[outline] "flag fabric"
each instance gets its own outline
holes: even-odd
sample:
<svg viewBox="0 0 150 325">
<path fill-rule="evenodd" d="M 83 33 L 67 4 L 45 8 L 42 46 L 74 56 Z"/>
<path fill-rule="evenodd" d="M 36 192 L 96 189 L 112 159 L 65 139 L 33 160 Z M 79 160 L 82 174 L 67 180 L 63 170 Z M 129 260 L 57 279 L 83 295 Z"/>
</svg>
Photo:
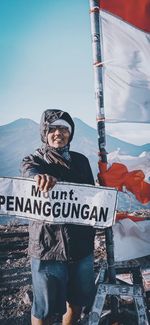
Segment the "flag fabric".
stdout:
<svg viewBox="0 0 150 325">
<path fill-rule="evenodd" d="M 112 1 L 104 0 L 100 0 L 100 8 L 107 11 L 114 15 L 119 17 L 125 21 L 147 32 L 150 32 L 150 20 L 149 22 L 150 14 L 150 1 L 148 0 L 132 0 L 128 1 L 124 0 L 110 0 Z"/>
<path fill-rule="evenodd" d="M 150 0 L 132 0 L 128 1 L 124 0 L 100 0 L 100 9 L 101 43 L 103 68 L 103 92 L 106 121 L 143 122 L 150 122 L 150 67 L 149 63 L 150 47 Z M 124 187 L 135 195 L 136 199 L 145 204 L 150 202 L 150 166 L 150 160 L 149 153 L 139 157 L 128 157 L 121 155 L 112 156 L 108 155 L 108 165 L 99 161 L 99 167 L 100 171 L 99 176 L 100 184 L 107 186 L 111 186 L 123 190 Z"/>
<path fill-rule="evenodd" d="M 150 66 L 149 62 L 150 48 L 150 0 L 132 0 L 128 1 L 124 0 L 100 0 L 100 11 L 101 33 L 102 59 L 104 70 L 103 81 L 104 79 L 104 103 L 106 120 L 115 121 L 144 122 L 150 122 Z"/>
<path fill-rule="evenodd" d="M 141 203 L 146 204 L 150 201 L 150 152 L 145 152 L 140 155 L 141 156 L 135 157 L 124 155 L 120 155 L 119 151 L 108 154 L 108 164 L 99 161 L 99 170 L 100 168 L 99 178 L 100 184 L 104 186 L 116 187 L 118 190 L 122 191 L 125 185 L 127 190 L 131 192 L 135 195 L 136 199 L 140 201 Z"/>
<path fill-rule="evenodd" d="M 116 222 L 113 227 L 114 243 L 114 253 L 115 261 L 123 261 L 138 258 L 145 256 L 150 255 L 150 219 L 147 212 L 146 215 L 139 213 L 130 213 L 121 211 L 116 213 Z"/>
<path fill-rule="evenodd" d="M 143 221 L 148 219 L 147 216 L 143 216 L 142 214 L 142 218 L 137 212 L 137 214 L 133 213 L 134 212 L 129 213 L 126 211 L 120 211 L 116 212 L 116 221 L 119 221 L 127 218 L 135 222 Z"/>
<path fill-rule="evenodd" d="M 150 47 L 150 0 L 132 0 L 128 1 L 124 0 L 100 0 L 99 4 L 100 10 L 100 18 L 101 48 L 103 71 L 103 92 L 105 113 L 106 121 L 119 122 L 143 122 L 150 123 L 150 67 L 149 63 Z M 150 152 L 144 152 L 138 157 L 134 157 L 123 155 L 118 151 L 108 154 L 108 163 L 99 162 L 99 172 L 98 176 L 101 185 L 115 187 L 121 191 L 125 188 L 134 194 L 137 200 L 144 204 L 150 203 Z M 114 241 L 114 253 L 115 261 L 123 261 L 150 255 L 150 220 L 144 220 L 142 222 L 140 217 L 127 213 L 116 213 L 116 222 L 113 227 Z"/>
<path fill-rule="evenodd" d="M 114 255 L 115 261 L 123 261 L 138 258 L 145 256 L 150 255 L 150 221 L 148 220 L 141 221 L 137 222 L 135 222 L 129 218 L 124 218 L 126 219 L 121 220 L 118 222 L 113 226 L 114 244 Z"/>
</svg>

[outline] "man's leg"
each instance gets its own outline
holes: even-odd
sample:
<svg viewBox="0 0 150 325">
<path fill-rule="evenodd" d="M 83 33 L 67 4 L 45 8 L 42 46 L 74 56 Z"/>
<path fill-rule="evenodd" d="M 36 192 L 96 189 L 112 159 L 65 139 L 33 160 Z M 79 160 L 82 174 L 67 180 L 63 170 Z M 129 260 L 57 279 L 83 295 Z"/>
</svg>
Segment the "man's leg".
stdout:
<svg viewBox="0 0 150 325">
<path fill-rule="evenodd" d="M 62 323 L 59 319 L 59 321 L 55 320 L 57 321 L 50 319 L 52 318 L 48 318 L 44 320 L 38 319 L 34 316 L 31 316 L 31 324 L 34 325 L 62 325 Z"/>
<path fill-rule="evenodd" d="M 57 314 L 61 316 L 65 312 L 66 308 L 66 286 L 67 280 L 66 267 L 66 263 L 60 263 L 56 261 L 40 261 L 33 258 L 32 259 L 31 267 L 32 271 L 32 275 L 33 297 L 33 301 L 31 315 L 32 313 L 31 321 L 32 325 L 50 325 L 54 323 L 53 319 Z"/>
<path fill-rule="evenodd" d="M 31 318 L 31 324 L 34 325 L 51 325 L 52 323 L 51 319 L 43 320 L 38 319 L 32 315 Z"/>
<path fill-rule="evenodd" d="M 76 324 L 77 320 L 80 319 L 82 308 L 83 307 L 85 306 L 89 308 L 91 307 L 93 302 L 96 290 L 95 284 L 94 271 L 94 259 L 92 255 L 90 255 L 76 262 L 69 265 L 69 279 L 68 294 L 68 298 L 67 313 L 64 315 L 63 320 L 63 325 L 69 325 Z"/>
<path fill-rule="evenodd" d="M 75 306 L 67 303 L 67 311 L 65 315 L 63 317 L 63 323 L 61 324 L 66 325 L 75 325 L 80 317 L 82 308 L 79 306 Z"/>
</svg>

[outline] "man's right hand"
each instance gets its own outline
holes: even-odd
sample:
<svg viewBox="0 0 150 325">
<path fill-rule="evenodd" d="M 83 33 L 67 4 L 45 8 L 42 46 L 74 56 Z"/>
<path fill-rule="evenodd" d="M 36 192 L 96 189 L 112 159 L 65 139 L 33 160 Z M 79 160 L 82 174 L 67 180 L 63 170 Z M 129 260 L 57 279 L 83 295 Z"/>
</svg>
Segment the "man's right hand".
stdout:
<svg viewBox="0 0 150 325">
<path fill-rule="evenodd" d="M 34 176 L 34 180 L 35 180 L 38 187 L 40 191 L 47 192 L 48 192 L 48 190 L 53 188 L 57 181 L 58 180 L 54 177 L 46 174 L 38 174 Z"/>
</svg>

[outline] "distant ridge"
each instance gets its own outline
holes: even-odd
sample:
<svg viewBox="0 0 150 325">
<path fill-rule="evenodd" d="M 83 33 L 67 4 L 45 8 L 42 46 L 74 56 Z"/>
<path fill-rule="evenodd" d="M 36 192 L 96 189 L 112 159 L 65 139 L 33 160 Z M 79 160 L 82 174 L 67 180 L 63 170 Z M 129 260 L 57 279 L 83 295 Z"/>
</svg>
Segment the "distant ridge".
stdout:
<svg viewBox="0 0 150 325">
<path fill-rule="evenodd" d="M 0 177 L 6 176 L 11 177 L 20 176 L 20 164 L 23 157 L 32 153 L 36 150 L 35 149 L 41 146 L 41 141 L 39 131 L 39 124 L 30 119 L 22 118 L 10 123 L 2 126 L 0 126 Z M 74 117 L 75 127 L 75 134 L 72 142 L 71 143 L 71 150 L 80 152 L 88 157 L 92 168 L 95 179 L 97 178 L 98 168 L 98 150 L 97 131 L 79 119 Z M 150 144 L 147 144 L 140 146 L 133 145 L 106 134 L 106 148 L 108 153 L 115 151 L 119 149 L 119 154 L 123 153 L 130 156 L 136 156 L 140 155 L 143 151 L 150 151 Z M 132 201 L 132 206 L 134 209 L 141 208 L 145 208 L 137 201 L 136 201 L 132 195 L 125 195 L 121 193 L 119 196 L 119 201 L 118 206 L 124 209 L 129 209 Z"/>
<path fill-rule="evenodd" d="M 39 124 L 34 121 L 30 119 L 24 118 L 20 118 L 8 124 L 0 126 L 0 155 L 1 159 L 0 170 L 0 176 L 19 176 L 20 172 L 20 163 L 23 157 L 33 152 L 37 147 L 41 146 L 41 143 L 39 131 Z M 95 177 L 97 173 L 98 151 L 97 131 L 93 128 L 78 118 L 74 118 L 75 128 L 75 134 L 73 140 L 71 144 L 71 150 L 78 151 L 84 154 L 89 158 L 92 168 Z M 106 148 L 108 153 L 116 150 L 119 148 L 121 153 L 129 155 L 136 156 L 140 155 L 144 151 L 150 151 L 150 144 L 146 144 L 141 146 L 134 145 L 123 141 L 111 136 L 106 135 Z"/>
<path fill-rule="evenodd" d="M 15 120 L 4 125 L 2 125 L 1 124 L 0 129 L 4 129 L 8 127 L 9 129 L 13 129 L 17 127 L 27 127 L 29 125 L 30 128 L 32 124 L 33 125 L 37 125 L 38 127 L 38 123 L 32 120 L 33 119 L 24 118 L 20 118 L 16 120 Z"/>
</svg>

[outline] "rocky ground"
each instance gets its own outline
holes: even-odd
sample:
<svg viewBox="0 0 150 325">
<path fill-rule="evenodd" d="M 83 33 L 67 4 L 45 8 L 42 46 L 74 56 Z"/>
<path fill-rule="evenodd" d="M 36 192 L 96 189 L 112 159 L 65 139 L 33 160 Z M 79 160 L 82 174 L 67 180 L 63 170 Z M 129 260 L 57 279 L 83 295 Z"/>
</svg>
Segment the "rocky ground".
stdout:
<svg viewBox="0 0 150 325">
<path fill-rule="evenodd" d="M 27 225 L 12 225 L 8 226 L 0 225 L 0 232 L 0 280 L 0 325 L 30 325 L 30 313 L 32 301 L 32 290 L 31 281 L 30 262 L 27 255 L 28 235 L 28 229 Z M 105 239 L 104 234 L 101 230 L 97 232 L 95 247 L 95 273 L 97 276 L 100 265 L 106 260 Z M 133 318 L 133 322 L 131 316 L 133 309 L 133 301 L 129 299 L 125 301 L 122 298 L 122 304 L 126 304 L 128 311 L 131 309 L 129 316 L 124 318 L 124 322 L 118 323 L 120 324 L 134 325 L 138 323 Z M 150 264 L 150 257 L 147 258 L 140 261 L 143 265 Z M 129 279 L 128 275 L 123 275 L 121 281 L 128 281 Z M 147 290 L 150 290 L 150 277 L 147 277 Z M 149 291 L 147 294 L 147 298 L 146 302 L 149 310 Z"/>
<path fill-rule="evenodd" d="M 30 264 L 29 259 L 27 256 L 28 234 L 27 226 L 0 226 L 0 236 L 1 240 L 0 245 L 0 266 L 0 294 L 1 298 L 0 311 L 0 324 L 23 325 L 30 324 L 30 312 L 32 297 L 31 279 Z"/>
</svg>

